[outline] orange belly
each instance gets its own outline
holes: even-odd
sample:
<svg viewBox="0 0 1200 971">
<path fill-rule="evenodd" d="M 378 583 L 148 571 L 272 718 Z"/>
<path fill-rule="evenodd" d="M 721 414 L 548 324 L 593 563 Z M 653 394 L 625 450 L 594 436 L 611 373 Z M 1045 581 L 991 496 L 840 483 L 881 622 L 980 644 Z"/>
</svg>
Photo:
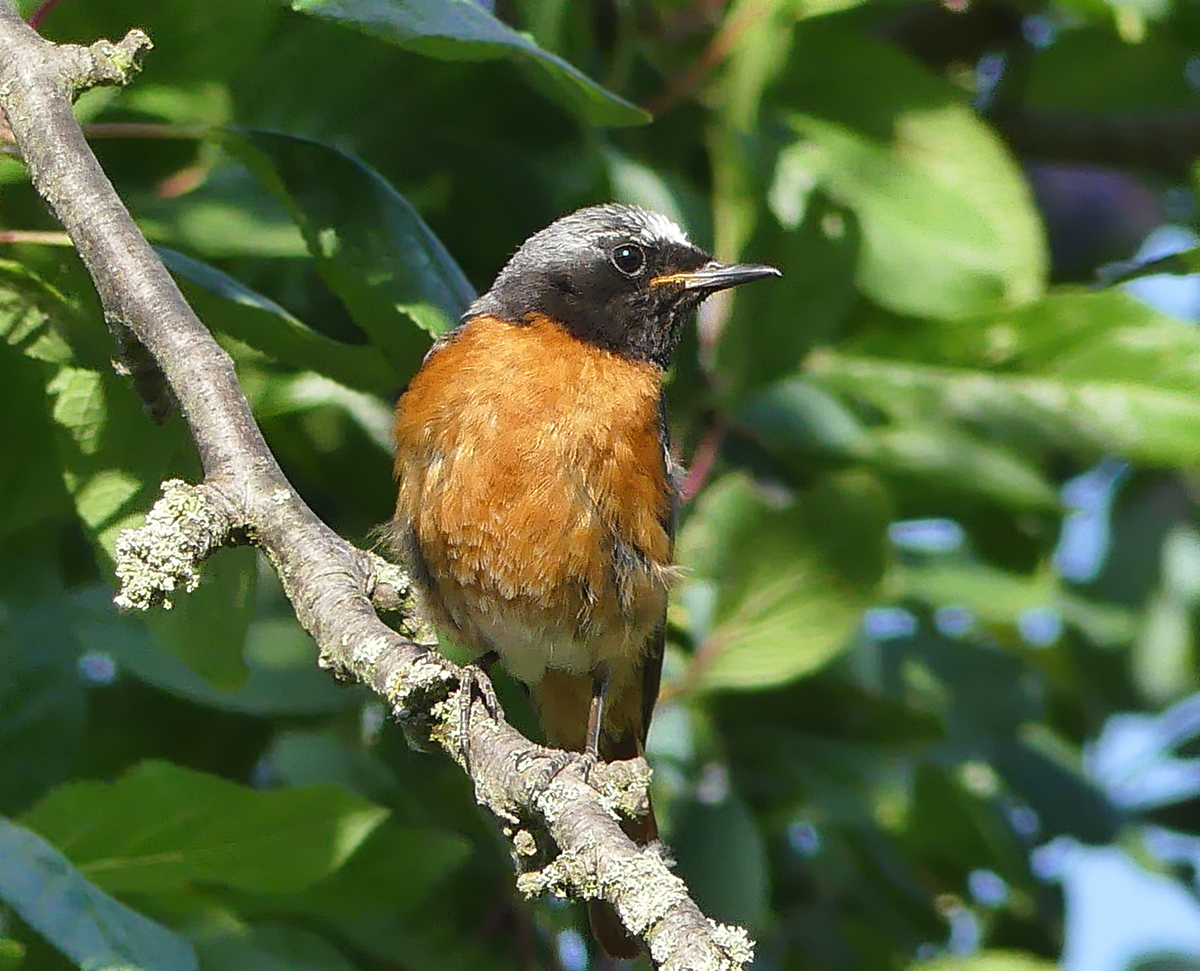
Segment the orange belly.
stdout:
<svg viewBox="0 0 1200 971">
<path fill-rule="evenodd" d="M 398 403 L 395 430 L 398 491 L 396 534 L 411 560 L 433 621 L 455 640 L 479 652 L 496 650 L 510 673 L 534 687 L 548 735 L 554 744 L 581 747 L 592 673 L 605 664 L 611 676 L 606 730 L 636 728 L 641 735 L 641 665 L 653 635 L 664 621 L 671 550 L 671 497 L 660 430 L 661 373 L 653 364 L 632 361 L 576 339 L 545 318 L 520 326 L 481 316 L 430 356 Z"/>
</svg>

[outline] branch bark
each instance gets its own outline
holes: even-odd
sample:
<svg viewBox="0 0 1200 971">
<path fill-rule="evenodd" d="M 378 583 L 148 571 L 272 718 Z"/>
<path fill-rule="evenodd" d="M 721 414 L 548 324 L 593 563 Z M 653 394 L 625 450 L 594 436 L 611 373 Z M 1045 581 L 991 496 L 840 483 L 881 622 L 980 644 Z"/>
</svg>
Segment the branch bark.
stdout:
<svg viewBox="0 0 1200 971">
<path fill-rule="evenodd" d="M 33 182 L 69 234 L 91 275 L 123 352 L 142 347 L 183 411 L 202 460 L 205 481 L 195 486 L 172 480 L 140 529 L 124 533 L 118 545 L 119 605 L 142 610 L 168 601 L 173 591 L 195 587 L 199 562 L 223 545 L 251 542 L 273 563 L 300 622 L 318 643 L 321 666 L 365 684 L 380 694 L 417 744 L 440 746 L 470 774 L 478 801 L 495 815 L 511 842 L 521 890 L 610 900 L 630 931 L 645 939 L 656 966 L 674 971 L 733 971 L 751 961 L 754 948 L 744 930 L 706 919 L 656 847 L 639 848 L 623 834 L 618 819 L 644 810 L 649 770 L 641 760 L 597 766 L 586 775 L 580 757 L 534 744 L 489 710 L 476 684 L 484 677 L 456 666 L 428 647 L 420 633 L 407 578 L 392 565 L 353 547 L 318 519 L 286 479 L 262 436 L 238 383 L 232 361 L 204 327 L 134 223 L 89 147 L 70 107 L 74 95 L 91 85 L 128 82 L 151 42 L 136 29 L 117 45 L 102 40 L 88 48 L 48 43 L 24 24 L 10 0 L 0 0 L 0 102 Z M 398 612 L 403 635 L 380 621 L 374 603 Z"/>
</svg>

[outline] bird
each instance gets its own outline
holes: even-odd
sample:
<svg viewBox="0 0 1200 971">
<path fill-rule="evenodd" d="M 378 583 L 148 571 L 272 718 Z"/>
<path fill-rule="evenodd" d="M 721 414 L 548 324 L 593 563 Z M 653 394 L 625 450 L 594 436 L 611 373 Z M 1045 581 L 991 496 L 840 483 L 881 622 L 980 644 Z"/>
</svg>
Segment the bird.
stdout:
<svg viewBox="0 0 1200 971">
<path fill-rule="evenodd" d="M 773 266 L 719 262 L 694 243 L 673 219 L 638 206 L 610 203 L 573 211 L 528 238 L 503 266 L 489 290 L 470 305 L 456 327 L 436 340 L 396 405 L 394 432 L 397 503 L 389 531 L 391 546 L 411 572 L 428 620 L 442 633 L 480 659 L 497 660 L 528 689 L 547 744 L 608 762 L 642 755 L 661 675 L 681 469 L 670 450 L 662 385 L 686 323 L 703 300 L 721 290 L 781 273 Z M 605 901 L 588 901 L 593 936 L 613 957 L 634 958 L 641 949 Z M 622 827 L 641 846 L 658 839 L 653 810 Z"/>
</svg>

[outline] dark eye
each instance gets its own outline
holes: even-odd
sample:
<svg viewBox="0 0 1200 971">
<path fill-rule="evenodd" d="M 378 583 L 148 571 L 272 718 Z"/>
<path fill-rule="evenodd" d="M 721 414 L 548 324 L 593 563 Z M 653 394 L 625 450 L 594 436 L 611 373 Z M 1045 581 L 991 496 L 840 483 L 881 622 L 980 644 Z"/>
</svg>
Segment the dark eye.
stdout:
<svg viewBox="0 0 1200 971">
<path fill-rule="evenodd" d="M 645 253 L 641 246 L 628 242 L 617 247 L 612 251 L 611 258 L 613 264 L 620 272 L 628 276 L 636 276 L 645 267 L 646 259 Z"/>
</svg>

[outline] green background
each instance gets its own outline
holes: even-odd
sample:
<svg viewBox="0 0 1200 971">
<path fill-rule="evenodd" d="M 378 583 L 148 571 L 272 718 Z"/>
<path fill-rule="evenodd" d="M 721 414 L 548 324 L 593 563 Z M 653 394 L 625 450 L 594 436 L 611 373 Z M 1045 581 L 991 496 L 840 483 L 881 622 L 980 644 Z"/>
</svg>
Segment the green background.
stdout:
<svg viewBox="0 0 1200 971">
<path fill-rule="evenodd" d="M 1200 968 L 1200 911 L 1191 879 L 1200 848 L 1196 776 L 1200 351 L 1200 296 L 1146 275 L 1166 270 L 1185 288 L 1200 261 L 1189 251 L 1145 270 L 1129 263 L 1150 231 L 1170 223 L 1186 249 L 1196 216 L 1189 144 L 1200 154 L 1200 8 L 1182 0 L 909 3 L 884 0 L 508 0 L 493 12 L 463 0 L 62 0 L 43 14 L 46 37 L 84 43 L 142 26 L 156 45 L 129 89 L 90 91 L 77 106 L 105 169 L 205 322 L 230 352 L 268 440 L 303 497 L 345 537 L 369 546 L 392 506 L 389 410 L 426 350 L 528 235 L 571 208 L 613 198 L 663 210 L 721 258 L 773 262 L 785 275 L 707 304 L 681 350 L 668 387 L 673 439 L 699 490 L 683 509 L 662 697 L 650 746 L 656 804 L 679 871 L 709 915 L 746 925 L 758 942 L 756 969 L 1034 971 L 1060 961 L 1071 971 Z M 12 156 L 1 159 L 0 302 L 0 968 L 174 971 L 451 971 L 598 967 L 579 906 L 518 898 L 505 843 L 449 760 L 410 751 L 373 696 L 324 675 L 268 567 L 248 549 L 223 551 L 206 563 L 201 588 L 152 616 L 119 615 L 111 605 L 113 541 L 142 518 L 164 477 L 198 478 L 198 461 L 179 417 L 157 427 L 110 365 L 113 350 L 87 277 L 69 247 L 21 241 L 21 231 L 57 229 Z M 1176 300 L 1164 313 L 1111 280 L 1141 275 Z M 522 692 L 498 676 L 511 719 L 534 733 Z"/>
</svg>

